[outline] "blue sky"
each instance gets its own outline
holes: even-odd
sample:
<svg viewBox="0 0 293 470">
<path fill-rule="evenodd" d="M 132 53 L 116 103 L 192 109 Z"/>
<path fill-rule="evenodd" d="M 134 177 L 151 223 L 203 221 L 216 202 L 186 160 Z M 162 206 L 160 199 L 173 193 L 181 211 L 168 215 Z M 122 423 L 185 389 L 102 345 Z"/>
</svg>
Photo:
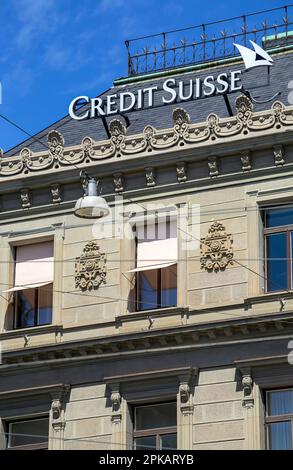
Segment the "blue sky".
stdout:
<svg viewBox="0 0 293 470">
<path fill-rule="evenodd" d="M 127 75 L 127 59 L 124 40 L 134 37 L 184 27 L 284 5 L 284 1 L 255 1 L 249 0 L 245 2 L 208 0 L 206 10 L 203 1 L 186 0 L 0 0 L 1 33 L 0 38 L 0 81 L 2 85 L 3 95 L 0 113 L 14 121 L 29 132 L 34 134 L 67 114 L 68 106 L 72 98 L 79 95 L 95 96 L 112 86 L 113 79 Z M 0 118 L 0 147 L 7 150 L 25 139 L 24 135 Z"/>
</svg>

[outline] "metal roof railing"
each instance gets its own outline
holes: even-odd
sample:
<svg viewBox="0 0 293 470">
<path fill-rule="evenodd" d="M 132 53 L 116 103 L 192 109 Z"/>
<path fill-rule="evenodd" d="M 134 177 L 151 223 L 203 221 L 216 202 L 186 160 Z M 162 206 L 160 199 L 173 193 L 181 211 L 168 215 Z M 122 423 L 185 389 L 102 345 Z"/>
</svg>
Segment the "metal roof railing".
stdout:
<svg viewBox="0 0 293 470">
<path fill-rule="evenodd" d="M 175 30 L 125 41 L 128 55 L 128 76 L 134 76 L 197 64 L 201 64 L 237 56 L 239 52 L 233 43 L 249 46 L 249 39 L 265 47 L 270 47 L 275 40 L 284 45 L 292 41 L 292 21 L 293 3 L 283 7 L 262 11 L 228 19 L 204 24 L 188 28 Z"/>
</svg>

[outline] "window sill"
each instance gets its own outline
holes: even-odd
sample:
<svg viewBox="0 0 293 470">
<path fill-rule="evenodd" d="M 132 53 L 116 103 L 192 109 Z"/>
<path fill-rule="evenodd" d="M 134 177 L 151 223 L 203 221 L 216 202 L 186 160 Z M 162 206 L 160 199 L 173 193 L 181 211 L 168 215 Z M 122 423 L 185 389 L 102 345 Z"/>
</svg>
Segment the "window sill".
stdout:
<svg viewBox="0 0 293 470">
<path fill-rule="evenodd" d="M 150 317 L 158 317 L 172 315 L 179 315 L 177 314 L 185 315 L 188 311 L 189 313 L 189 308 L 185 307 L 182 307 L 177 306 L 173 307 L 169 307 L 147 310 L 131 312 L 128 312 L 124 314 L 116 316 L 116 320 L 120 320 L 121 319 L 122 321 L 135 319 L 144 319 Z"/>
<path fill-rule="evenodd" d="M 40 334 L 50 332 L 56 332 L 56 333 L 64 329 L 62 325 L 51 324 L 47 324 L 49 325 L 43 325 L 35 326 L 24 328 L 20 328 L 11 330 L 3 331 L 0 334 L 0 339 L 11 338 L 23 337 L 26 334 L 31 335 Z"/>
<path fill-rule="evenodd" d="M 280 291 L 263 293 L 255 296 L 244 299 L 244 304 L 260 303 L 264 301 L 275 301 L 280 300 L 280 296 L 282 298 L 288 298 L 292 297 L 293 293 L 293 290 L 288 292 L 287 290 L 285 291 Z"/>
</svg>

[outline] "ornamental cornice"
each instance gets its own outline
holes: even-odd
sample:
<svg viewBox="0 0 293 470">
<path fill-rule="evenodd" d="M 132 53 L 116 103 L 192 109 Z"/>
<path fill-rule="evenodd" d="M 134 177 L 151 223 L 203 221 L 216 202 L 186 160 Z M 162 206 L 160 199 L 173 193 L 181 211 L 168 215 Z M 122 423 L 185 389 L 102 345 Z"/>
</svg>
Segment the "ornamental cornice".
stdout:
<svg viewBox="0 0 293 470">
<path fill-rule="evenodd" d="M 177 327 L 159 329 L 151 331 L 147 330 L 134 333 L 127 333 L 102 337 L 91 338 L 78 341 L 63 342 L 24 349 L 9 350 L 7 351 L 3 348 L 1 371 L 11 372 L 24 367 L 45 367 L 51 364 L 88 360 L 108 359 L 113 357 L 145 355 L 165 350 L 169 351 L 173 350 L 214 347 L 229 344 L 238 344 L 242 341 L 261 340 L 266 340 L 270 341 L 274 338 L 280 338 L 285 335 L 286 340 L 293 332 L 293 312 L 280 316 L 280 313 L 263 316 L 220 321 L 214 322 L 211 326 L 210 322 L 199 325 L 188 325 Z M 64 329 L 64 336 L 66 339 L 66 329 Z M 279 325 L 285 326 L 280 330 Z M 146 326 L 149 320 L 146 318 Z"/>
<path fill-rule="evenodd" d="M 90 137 L 84 137 L 80 145 L 67 147 L 63 136 L 59 131 L 51 130 L 47 136 L 48 151 L 33 152 L 28 148 L 22 148 L 19 155 L 6 157 L 0 149 L 0 178 L 6 178 L 17 175 L 31 175 L 44 170 L 73 168 L 76 164 L 83 166 L 108 160 L 112 162 L 118 159 L 130 159 L 135 156 L 151 154 L 155 155 L 167 151 L 175 151 L 179 148 L 194 148 L 215 143 L 236 140 L 245 137 L 254 137 L 261 134 L 271 133 L 273 129 L 277 132 L 293 127 L 293 106 L 287 107 L 279 101 L 274 102 L 269 110 L 254 112 L 252 103 L 246 96 L 242 95 L 236 99 L 236 106 L 237 114 L 231 117 L 221 118 L 214 113 L 209 114 L 205 122 L 191 124 L 189 114 L 182 108 L 176 108 L 173 112 L 173 127 L 159 130 L 148 124 L 142 133 L 133 135 L 127 135 L 127 130 L 124 124 L 117 118 L 112 120 L 109 124 L 110 139 L 103 141 L 95 141 Z M 283 158 L 279 148 L 275 150 L 276 165 L 283 164 Z M 217 175 L 217 162 L 209 161 L 211 176 Z M 243 170 L 247 170 L 250 165 L 249 157 L 243 156 Z"/>
</svg>

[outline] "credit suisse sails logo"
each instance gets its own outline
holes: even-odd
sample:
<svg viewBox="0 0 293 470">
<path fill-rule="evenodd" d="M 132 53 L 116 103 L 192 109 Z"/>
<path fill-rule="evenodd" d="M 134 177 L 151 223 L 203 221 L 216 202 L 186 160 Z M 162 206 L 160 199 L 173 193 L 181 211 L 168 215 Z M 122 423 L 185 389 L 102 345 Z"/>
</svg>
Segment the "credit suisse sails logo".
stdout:
<svg viewBox="0 0 293 470">
<path fill-rule="evenodd" d="M 242 81 L 242 70 L 222 71 L 216 75 L 212 73 L 204 77 L 200 76 L 196 76 L 188 79 L 170 78 L 151 86 L 139 88 L 134 92 L 122 89 L 115 93 L 93 98 L 86 96 L 79 96 L 73 99 L 69 106 L 69 116 L 76 120 L 80 120 L 116 114 L 121 114 L 136 110 L 144 109 L 166 104 L 179 103 L 190 100 L 195 100 L 211 96 L 231 93 L 237 91 L 244 92 Z M 273 60 L 267 52 L 254 42 L 250 41 L 253 49 L 234 43 L 234 46 L 239 50 L 245 66 L 245 71 L 261 66 L 272 66 Z M 266 101 L 257 101 L 252 97 L 253 100 L 258 103 L 270 101 L 277 96 L 281 92 L 277 92 L 273 97 Z M 156 94 L 157 91 L 162 91 L 159 97 Z M 82 108 L 80 113 L 78 108 Z"/>
<path fill-rule="evenodd" d="M 234 43 L 234 46 L 236 46 L 240 53 L 244 62 L 245 67 L 247 70 L 255 67 L 262 66 L 267 65 L 265 66 L 270 66 L 273 64 L 273 60 L 268 53 L 264 50 L 257 44 L 251 40 L 250 41 L 254 50 L 252 50 L 242 45 Z"/>
</svg>

